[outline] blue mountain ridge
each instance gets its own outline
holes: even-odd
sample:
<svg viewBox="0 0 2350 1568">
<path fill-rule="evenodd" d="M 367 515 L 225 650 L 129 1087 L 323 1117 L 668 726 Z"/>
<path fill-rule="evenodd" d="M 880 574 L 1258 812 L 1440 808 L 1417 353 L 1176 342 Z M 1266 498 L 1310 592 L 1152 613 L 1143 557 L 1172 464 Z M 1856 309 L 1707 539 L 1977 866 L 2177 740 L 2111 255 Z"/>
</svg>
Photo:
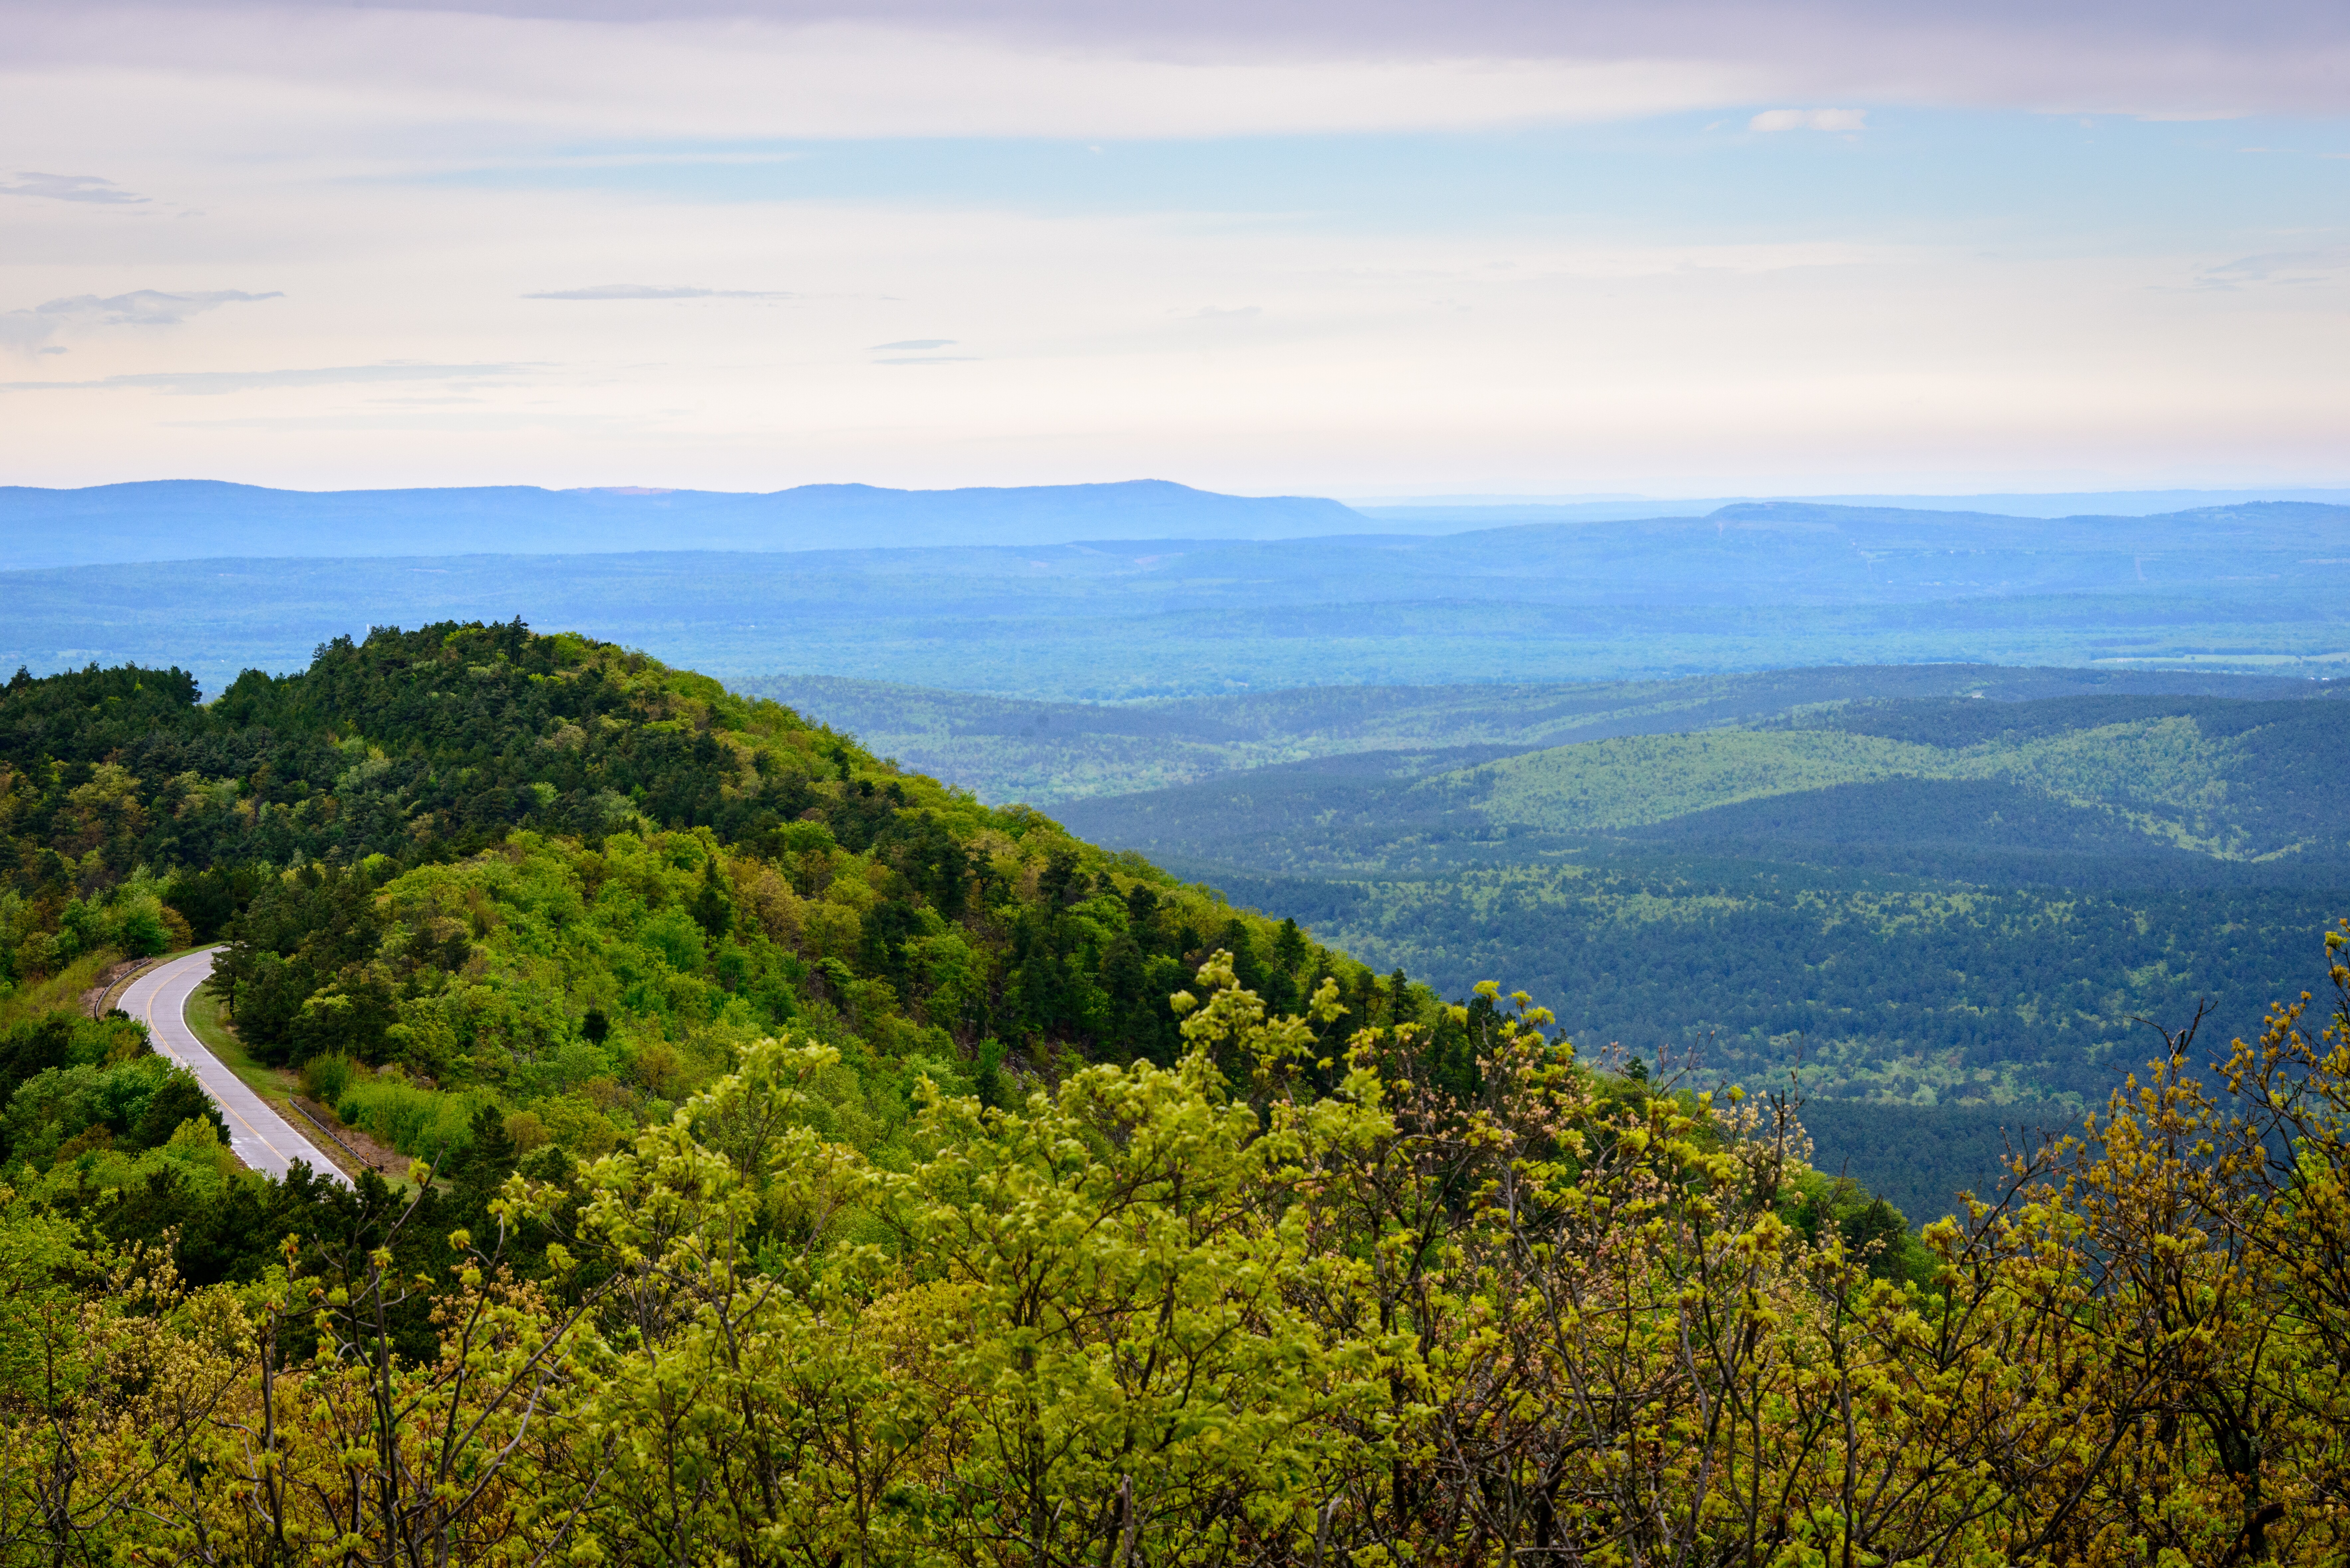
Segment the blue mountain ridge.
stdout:
<svg viewBox="0 0 2350 1568">
<path fill-rule="evenodd" d="M 2100 557 L 2099 587 L 2166 576 L 2194 584 L 2306 566 L 2341 566 L 2328 541 L 2350 517 L 2350 507 L 2309 501 L 2239 502 L 2150 515 L 2023 516 L 2012 513 L 1788 500 L 1733 503 L 1629 519 L 1534 517 L 1510 506 L 1463 510 L 1442 521 L 1384 508 L 1370 516 L 1323 497 L 1238 497 L 1158 481 L 912 492 L 859 484 L 812 484 L 773 493 L 501 486 L 305 492 L 190 479 L 64 489 L 0 486 L 0 571 L 213 559 L 355 559 L 492 555 L 527 556 L 700 552 L 771 553 L 971 550 L 1189 542 L 1277 551 L 1284 541 L 1322 541 L 1285 569 L 1313 575 L 1388 552 L 1440 552 L 1449 574 L 1498 548 L 1510 573 L 1562 569 L 1621 587 L 1663 578 L 1754 585 L 1787 575 L 1883 580 L 1887 552 L 1912 557 L 1897 576 L 1915 576 L 1920 554 L 1947 553 L 1971 591 L 2010 591 L 2076 576 L 2084 556 Z"/>
<path fill-rule="evenodd" d="M 612 489 L 553 491 L 525 486 L 302 492 L 191 479 L 68 489 L 0 487 L 0 563 L 16 569 L 228 557 L 359 557 L 495 552 L 531 555 L 694 550 L 785 551 L 1055 544 L 1071 541 L 1170 538 L 1271 539 L 1377 531 L 1384 527 L 1328 499 L 1228 496 L 1158 480 L 1071 485 L 904 492 L 860 484 L 814 484 L 767 493 Z"/>
</svg>

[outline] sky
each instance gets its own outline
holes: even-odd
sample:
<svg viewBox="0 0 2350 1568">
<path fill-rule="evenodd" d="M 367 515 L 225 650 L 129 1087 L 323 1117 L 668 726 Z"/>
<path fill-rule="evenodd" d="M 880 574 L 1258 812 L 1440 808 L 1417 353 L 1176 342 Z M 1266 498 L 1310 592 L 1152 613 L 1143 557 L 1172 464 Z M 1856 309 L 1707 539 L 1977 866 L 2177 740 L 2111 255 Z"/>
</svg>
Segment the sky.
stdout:
<svg viewBox="0 0 2350 1568">
<path fill-rule="evenodd" d="M 508 483 L 757 490 L 837 480 L 919 487 L 1163 478 L 1239 493 L 1660 495 L 2341 485 L 2350 473 L 2350 6 L 2274 0 L 2253 15 L 2169 1 L 1589 5 L 1582 0 L 1153 4 L 565 0 L 462 7 L 0 4 L 0 483 L 72 485 L 189 476 L 307 488 Z"/>
</svg>

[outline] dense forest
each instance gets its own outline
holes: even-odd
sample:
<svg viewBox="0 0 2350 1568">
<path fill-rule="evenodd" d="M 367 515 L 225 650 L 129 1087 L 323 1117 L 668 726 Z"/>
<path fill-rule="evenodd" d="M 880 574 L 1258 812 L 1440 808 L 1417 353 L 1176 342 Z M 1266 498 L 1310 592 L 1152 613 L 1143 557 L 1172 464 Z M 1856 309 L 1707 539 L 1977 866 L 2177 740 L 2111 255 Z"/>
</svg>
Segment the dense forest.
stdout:
<svg viewBox="0 0 2350 1568">
<path fill-rule="evenodd" d="M 1905 665 L 1856 664 L 1657 680 L 1420 685 L 1317 685 L 1142 701 L 1082 702 L 984 694 L 823 676 L 734 678 L 731 689 L 773 699 L 858 735 L 874 749 L 970 788 L 983 800 L 1049 806 L 1098 795 L 1126 794 L 1314 759 L 1468 752 L 1497 756 L 1611 737 L 1779 725 L 1857 704 L 1873 707 L 1941 698 L 2009 704 L 2062 697 L 2216 697 L 2284 700 L 2331 691 L 2327 682 L 2199 670 L 2046 668 L 1941 663 Z"/>
<path fill-rule="evenodd" d="M 243 1044 L 262 1063 L 302 1069 L 320 1096 L 408 1153 L 463 1147 L 484 1110 L 576 1156 L 600 1154 L 719 1075 L 743 1044 L 785 1027 L 844 1050 L 860 1115 L 899 1125 L 917 1075 L 1014 1100 L 1020 1082 L 1116 1048 L 1171 1063 L 1178 1040 L 1164 1001 L 1219 947 L 1280 1005 L 1336 974 L 1359 1018 L 1447 1014 L 1422 987 L 1401 993 L 1287 926 L 1244 915 L 1132 857 L 1103 855 L 1024 808 L 995 808 L 891 765 L 782 708 L 578 637 L 539 637 L 516 625 L 432 628 L 328 645 L 307 672 L 280 680 L 252 671 L 207 706 L 183 672 L 120 669 L 16 680 L 0 701 L 0 1003 L 20 1018 L 87 988 L 104 960 L 228 938 L 216 975 Z"/>
<path fill-rule="evenodd" d="M 1621 730 L 1571 744 L 1528 745 L 1461 694 L 1395 695 L 1383 744 L 1056 807 L 1075 829 L 1213 884 L 1238 901 L 1296 919 L 1366 961 L 1423 977 L 1451 996 L 1487 975 L 1508 975 L 1584 1041 L 1684 1064 L 1714 1082 L 1783 1083 L 1800 1070 L 1825 1159 L 1919 1213 L 1996 1176 L 2001 1140 L 2024 1127 L 2069 1127 L 2117 1085 L 2152 1043 L 2149 1022 L 2181 1019 L 2208 1001 L 2227 1031 L 2253 1031 L 2270 999 L 2295 994 L 2329 920 L 2350 902 L 2350 832 L 2338 782 L 2350 769 L 2350 713 L 2339 682 L 2234 682 L 2100 672 L 1802 670 L 1560 694 L 1549 722 L 1596 720 Z M 1418 716 L 1456 704 L 1464 722 L 1448 730 Z"/>
<path fill-rule="evenodd" d="M 247 675 L 206 706 L 184 673 L 120 668 L 13 682 L 0 700 L 0 1561 L 52 1563 L 1170 1563 L 2332 1562 L 2350 1542 L 2343 1346 L 2350 1342 L 2350 966 L 2332 960 L 2330 1020 L 2291 1002 L 2231 1047 L 2178 1019 L 2135 1084 L 2062 1144 L 2022 1139 L 2002 1180 L 1925 1228 L 1816 1156 L 1799 1100 L 1768 1085 L 1711 1089 L 1615 1053 L 1490 980 L 1450 1000 L 1053 824 L 906 772 L 796 714 L 613 647 L 513 625 L 440 625 L 328 645 L 299 676 Z M 88 1012 L 122 959 L 223 940 L 214 989 L 250 1065 L 416 1158 L 403 1179 L 269 1181 L 239 1169 L 200 1090 L 149 1052 L 141 1024 Z"/>
</svg>

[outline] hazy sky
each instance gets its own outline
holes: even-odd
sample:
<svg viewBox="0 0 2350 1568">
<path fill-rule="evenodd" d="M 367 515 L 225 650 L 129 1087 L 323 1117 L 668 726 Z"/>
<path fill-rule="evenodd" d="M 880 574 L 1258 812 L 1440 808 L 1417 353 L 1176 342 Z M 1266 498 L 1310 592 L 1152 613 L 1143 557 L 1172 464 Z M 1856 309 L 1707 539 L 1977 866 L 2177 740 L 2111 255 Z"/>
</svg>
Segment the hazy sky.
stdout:
<svg viewBox="0 0 2350 1568">
<path fill-rule="evenodd" d="M 769 488 L 823 479 L 919 486 L 1163 477 L 1224 490 L 1341 494 L 1944 491 L 2350 483 L 2350 6 L 1983 3 L 1591 5 L 1567 3 L 673 5 L 20 6 L 0 4 L 0 483 L 65 484 L 192 475 L 309 487 L 487 483 Z"/>
</svg>

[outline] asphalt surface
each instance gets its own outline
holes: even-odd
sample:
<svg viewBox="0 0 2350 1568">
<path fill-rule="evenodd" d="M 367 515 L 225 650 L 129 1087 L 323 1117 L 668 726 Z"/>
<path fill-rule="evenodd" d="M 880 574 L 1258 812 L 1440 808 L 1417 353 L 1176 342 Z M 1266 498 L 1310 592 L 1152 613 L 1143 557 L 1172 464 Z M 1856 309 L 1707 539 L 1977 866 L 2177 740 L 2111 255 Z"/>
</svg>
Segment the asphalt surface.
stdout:
<svg viewBox="0 0 2350 1568">
<path fill-rule="evenodd" d="M 307 1164 L 323 1179 L 348 1187 L 351 1180 L 203 1045 L 183 1018 L 191 996 L 211 973 L 216 950 L 204 950 L 161 966 L 140 976 L 127 988 L 119 1005 L 124 1012 L 147 1023 L 154 1050 L 190 1070 L 220 1108 L 227 1124 L 232 1150 L 250 1168 L 282 1179 L 296 1160 Z"/>
</svg>

